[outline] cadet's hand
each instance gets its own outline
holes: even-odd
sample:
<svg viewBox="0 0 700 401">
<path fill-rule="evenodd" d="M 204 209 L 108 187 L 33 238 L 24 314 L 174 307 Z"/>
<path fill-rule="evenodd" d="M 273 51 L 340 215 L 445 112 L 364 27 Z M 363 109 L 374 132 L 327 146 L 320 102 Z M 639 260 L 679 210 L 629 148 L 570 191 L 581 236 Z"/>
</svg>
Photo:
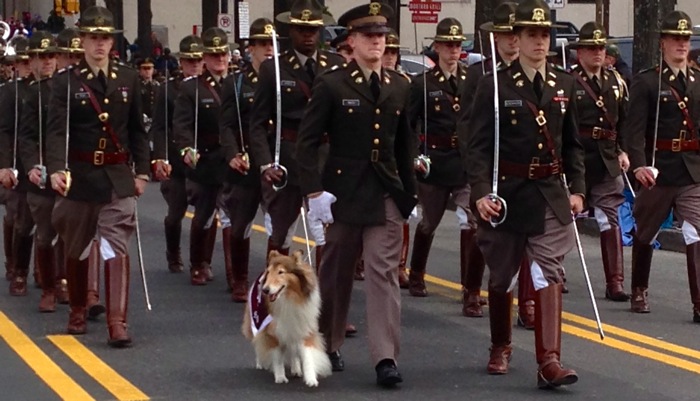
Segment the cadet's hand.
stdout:
<svg viewBox="0 0 700 401">
<path fill-rule="evenodd" d="M 492 219 L 490 218 L 499 217 L 502 206 L 500 202 L 491 200 L 491 199 L 488 195 L 481 198 L 476 202 L 476 206 L 481 218 L 486 221 L 490 221 Z"/>
<path fill-rule="evenodd" d="M 271 183 L 277 183 L 281 182 L 284 176 L 284 172 L 280 169 L 274 168 L 275 167 L 270 167 L 266 169 L 265 169 L 262 174 L 266 182 Z"/>
<path fill-rule="evenodd" d="M 230 160 L 229 164 L 230 168 L 244 175 L 248 173 L 250 166 L 249 162 L 245 158 L 244 160 L 243 154 L 238 153 L 235 157 Z"/>
<path fill-rule="evenodd" d="M 424 176 L 427 171 L 426 165 L 424 163 L 416 162 L 418 163 L 414 163 L 414 170 Z"/>
<path fill-rule="evenodd" d="M 9 167 L 4 169 L 0 169 L 0 184 L 7 189 L 11 189 L 17 185 L 17 178 Z"/>
<path fill-rule="evenodd" d="M 584 199 L 581 195 L 577 194 L 573 194 L 569 196 L 570 205 L 571 209 L 574 214 L 578 214 L 582 212 L 583 210 L 584 203 Z"/>
<path fill-rule="evenodd" d="M 29 171 L 28 177 L 31 182 L 37 186 L 41 186 L 41 174 L 42 176 L 41 169 L 40 169 L 36 167 Z"/>
<path fill-rule="evenodd" d="M 52 173 L 50 177 L 52 189 L 56 191 L 59 195 L 64 196 L 66 195 L 67 181 L 65 174 L 61 172 Z"/>
<path fill-rule="evenodd" d="M 168 180 L 172 171 L 172 167 L 169 163 L 165 163 L 165 161 L 159 160 L 153 164 L 153 172 L 154 178 L 158 181 L 163 181 Z"/>
<path fill-rule="evenodd" d="M 637 180 L 646 188 L 652 188 L 655 184 L 655 178 L 651 168 L 645 167 L 641 167 L 634 170 L 634 174 Z"/>
<path fill-rule="evenodd" d="M 627 172 L 628 168 L 629 170 L 630 162 L 628 156 L 626 152 L 621 152 L 618 156 L 618 160 L 620 167 L 621 168 L 623 172 Z"/>
<path fill-rule="evenodd" d="M 195 151 L 194 154 L 194 161 L 191 154 L 194 153 L 190 151 L 186 151 L 183 157 L 183 160 L 186 165 L 191 168 L 195 168 L 196 162 L 200 159 L 200 155 L 199 153 Z"/>
<path fill-rule="evenodd" d="M 140 178 L 134 178 L 135 188 L 135 193 L 136 197 L 138 197 L 142 195 L 145 191 L 146 185 L 147 185 L 147 181 Z"/>
</svg>

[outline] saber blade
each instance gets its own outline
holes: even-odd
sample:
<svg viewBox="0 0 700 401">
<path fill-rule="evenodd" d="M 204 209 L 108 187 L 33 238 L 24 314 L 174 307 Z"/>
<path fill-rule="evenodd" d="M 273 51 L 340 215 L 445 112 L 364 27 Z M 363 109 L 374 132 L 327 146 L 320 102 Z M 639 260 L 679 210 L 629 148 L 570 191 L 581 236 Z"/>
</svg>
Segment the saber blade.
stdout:
<svg viewBox="0 0 700 401">
<path fill-rule="evenodd" d="M 143 257 L 142 244 L 141 239 L 139 222 L 137 201 L 136 201 L 134 215 L 135 221 L 135 231 L 137 244 L 137 248 L 138 258 L 140 270 L 144 292 L 145 300 L 147 308 L 150 312 L 152 309 L 149 293 Z"/>
</svg>

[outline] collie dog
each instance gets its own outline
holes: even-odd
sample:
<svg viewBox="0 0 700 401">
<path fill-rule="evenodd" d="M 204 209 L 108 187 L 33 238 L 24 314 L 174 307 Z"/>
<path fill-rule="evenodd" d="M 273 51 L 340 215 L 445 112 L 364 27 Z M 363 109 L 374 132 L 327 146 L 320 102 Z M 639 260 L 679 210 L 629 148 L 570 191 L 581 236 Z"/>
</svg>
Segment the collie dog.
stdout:
<svg viewBox="0 0 700 401">
<path fill-rule="evenodd" d="M 266 270 L 251 288 L 242 326 L 243 335 L 252 342 L 256 353 L 256 368 L 273 371 L 276 383 L 288 383 L 284 367 L 289 366 L 291 375 L 297 377 L 303 377 L 305 384 L 310 387 L 318 387 L 318 378 L 331 375 L 331 363 L 325 351 L 325 343 L 319 332 L 318 323 L 321 302 L 317 278 L 311 266 L 303 261 L 303 251 L 295 251 L 292 256 L 285 256 L 273 250 L 268 257 L 268 264 Z"/>
</svg>

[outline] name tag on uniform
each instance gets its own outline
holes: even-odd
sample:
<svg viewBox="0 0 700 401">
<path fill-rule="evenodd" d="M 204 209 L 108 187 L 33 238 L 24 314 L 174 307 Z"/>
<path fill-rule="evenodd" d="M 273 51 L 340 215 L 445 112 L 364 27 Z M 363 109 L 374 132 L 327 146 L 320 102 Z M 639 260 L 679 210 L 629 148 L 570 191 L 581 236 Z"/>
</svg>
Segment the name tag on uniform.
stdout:
<svg viewBox="0 0 700 401">
<path fill-rule="evenodd" d="M 243 98 L 249 98 L 253 97 L 255 92 L 246 92 L 242 94 Z"/>
<path fill-rule="evenodd" d="M 504 103 L 504 107 L 522 107 L 522 100 L 505 100 Z"/>
<path fill-rule="evenodd" d="M 432 91 L 427 94 L 431 97 L 435 97 L 442 96 L 443 92 L 442 90 L 437 90 L 439 91 Z"/>
<path fill-rule="evenodd" d="M 586 94 L 585 90 L 576 90 L 576 95 L 581 96 Z"/>
<path fill-rule="evenodd" d="M 360 100 L 358 99 L 342 99 L 342 105 L 350 107 L 350 106 L 355 107 L 361 106 L 360 105 Z"/>
<path fill-rule="evenodd" d="M 665 96 L 663 95 L 668 96 L 672 95 L 672 91 L 670 90 L 662 90 L 660 93 L 660 95 Z"/>
<path fill-rule="evenodd" d="M 89 99 L 90 97 L 89 93 L 85 92 L 80 92 L 74 94 L 75 99 Z"/>
<path fill-rule="evenodd" d="M 292 80 L 281 80 L 280 84 L 282 88 L 283 87 L 295 87 L 296 85 L 296 81 Z"/>
<path fill-rule="evenodd" d="M 212 98 L 202 98 L 201 101 L 202 104 L 212 104 L 214 103 L 214 99 Z"/>
</svg>

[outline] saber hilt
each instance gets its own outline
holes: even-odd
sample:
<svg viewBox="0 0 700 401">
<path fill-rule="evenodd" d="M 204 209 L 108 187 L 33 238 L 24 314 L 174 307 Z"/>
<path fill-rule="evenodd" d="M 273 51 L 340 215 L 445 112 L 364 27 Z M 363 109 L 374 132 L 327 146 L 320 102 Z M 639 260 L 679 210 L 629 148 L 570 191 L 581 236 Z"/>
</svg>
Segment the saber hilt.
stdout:
<svg viewBox="0 0 700 401">
<path fill-rule="evenodd" d="M 499 216 L 490 218 L 490 225 L 494 228 L 503 223 L 507 216 L 507 204 L 504 198 L 500 197 L 498 193 L 499 161 L 500 155 L 500 108 L 499 85 L 497 71 L 495 38 L 493 32 L 490 32 L 490 42 L 492 57 L 492 64 L 494 91 L 494 151 L 493 160 L 492 183 L 492 192 L 488 195 L 488 199 L 493 202 L 501 204 L 501 209 Z"/>
<path fill-rule="evenodd" d="M 276 106 L 275 148 L 273 168 L 282 171 L 283 175 L 279 183 L 273 183 L 272 188 L 276 191 L 283 189 L 288 184 L 288 172 L 286 168 L 280 164 L 281 141 L 282 121 L 282 102 L 281 81 L 281 77 L 279 57 L 279 50 L 276 30 L 273 29 L 271 33 L 272 37 L 274 58 L 275 78 Z"/>
</svg>

